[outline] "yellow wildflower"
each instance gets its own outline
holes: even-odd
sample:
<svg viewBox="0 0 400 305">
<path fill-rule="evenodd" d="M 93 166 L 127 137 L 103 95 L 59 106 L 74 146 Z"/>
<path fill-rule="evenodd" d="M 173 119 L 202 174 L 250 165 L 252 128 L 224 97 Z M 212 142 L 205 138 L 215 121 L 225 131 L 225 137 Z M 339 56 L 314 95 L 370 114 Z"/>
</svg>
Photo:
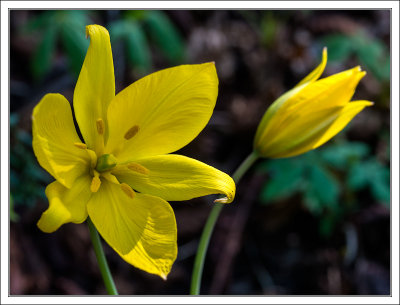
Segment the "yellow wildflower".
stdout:
<svg viewBox="0 0 400 305">
<path fill-rule="evenodd" d="M 181 148 L 193 140 L 206 125 L 212 115 L 218 92 L 218 80 L 214 64 L 184 65 L 156 72 L 135 82 L 116 95 L 112 53 L 108 31 L 99 25 L 88 25 L 85 32 L 90 38 L 90 45 L 74 91 L 73 104 L 75 115 L 84 143 L 80 139 L 75 129 L 70 105 L 64 96 L 57 94 L 46 94 L 33 111 L 33 148 L 39 163 L 57 180 L 46 187 L 46 194 L 49 200 L 49 207 L 41 216 L 37 226 L 44 232 L 53 232 L 66 222 L 81 223 L 89 216 L 104 239 L 124 260 L 138 268 L 166 278 L 177 255 L 177 238 L 175 217 L 172 209 L 166 200 L 178 201 L 211 194 L 226 194 L 219 202 L 229 203 L 234 199 L 235 184 L 228 175 L 212 167 L 191 158 L 170 153 Z"/>
<path fill-rule="evenodd" d="M 254 142 L 254 148 L 262 157 L 277 158 L 282 158 L 295 156 L 316 148 L 325 143 L 338 133 L 361 111 L 367 106 L 372 106 L 372 102 L 363 100 L 350 102 L 358 83 L 366 73 L 358 67 L 318 80 L 325 68 L 327 61 L 327 51 L 324 47 L 322 61 L 319 66 L 315 69 L 291 90 L 280 97 L 271 105 L 264 115 L 258 127 Z"/>
</svg>

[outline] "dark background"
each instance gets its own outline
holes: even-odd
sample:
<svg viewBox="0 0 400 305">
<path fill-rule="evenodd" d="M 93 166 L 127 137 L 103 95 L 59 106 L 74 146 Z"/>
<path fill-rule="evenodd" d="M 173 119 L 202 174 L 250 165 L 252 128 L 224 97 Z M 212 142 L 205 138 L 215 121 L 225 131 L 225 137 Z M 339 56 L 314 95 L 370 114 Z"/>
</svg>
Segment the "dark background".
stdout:
<svg viewBox="0 0 400 305">
<path fill-rule="evenodd" d="M 233 203 L 225 207 L 214 231 L 206 259 L 201 294 L 243 294 L 300 295 L 304 294 L 385 295 L 390 293 L 390 11 L 322 11 L 210 11 L 10 11 L 10 188 L 11 194 L 10 217 L 10 292 L 14 295 L 37 294 L 106 294 L 92 247 L 87 224 L 66 224 L 53 234 L 42 233 L 35 224 L 48 205 L 44 192 L 45 186 L 53 180 L 37 163 L 31 148 L 31 114 L 33 108 L 45 93 L 59 92 L 71 101 L 76 80 L 88 46 L 85 36 L 85 25 L 95 23 L 105 26 L 110 32 L 113 51 L 117 92 L 146 74 L 178 64 L 215 61 L 220 81 L 217 105 L 209 124 L 195 140 L 179 152 L 231 173 L 251 151 L 253 138 L 259 121 L 268 106 L 283 93 L 293 87 L 319 63 L 323 46 L 328 46 L 328 64 L 323 77 L 360 65 L 368 73 L 357 88 L 354 99 L 372 100 L 376 105 L 365 110 L 354 119 L 347 128 L 321 148 L 301 156 L 288 159 L 259 161 L 237 186 L 237 197 Z M 182 202 L 171 202 L 177 219 L 179 254 L 167 281 L 141 271 L 127 264 L 104 243 L 105 250 L 119 294 L 188 294 L 194 258 L 200 235 L 213 201 L 212 196 Z"/>
</svg>

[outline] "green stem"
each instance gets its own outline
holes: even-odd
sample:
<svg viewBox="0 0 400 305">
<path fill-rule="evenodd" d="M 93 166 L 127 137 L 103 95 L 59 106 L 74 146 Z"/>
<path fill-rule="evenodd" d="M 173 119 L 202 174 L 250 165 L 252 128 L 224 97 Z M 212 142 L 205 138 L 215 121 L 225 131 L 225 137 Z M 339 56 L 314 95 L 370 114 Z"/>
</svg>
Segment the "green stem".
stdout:
<svg viewBox="0 0 400 305">
<path fill-rule="evenodd" d="M 94 249 L 95 253 L 99 266 L 102 276 L 104 282 L 106 287 L 107 293 L 110 295 L 119 295 L 115 285 L 104 253 L 99 235 L 94 225 L 88 216 L 87 221 L 89 228 L 90 234 Z"/>
<path fill-rule="evenodd" d="M 210 239 L 212 233 L 217 220 L 222 209 L 225 204 L 216 203 L 213 207 L 207 220 L 201 236 L 194 264 L 192 275 L 190 291 L 190 295 L 199 295 L 200 291 L 201 279 L 203 271 L 204 265 L 205 257 L 208 247 Z M 236 170 L 232 176 L 232 177 L 236 184 L 237 184 L 250 167 L 252 166 L 259 156 L 254 150 L 240 165 Z"/>
</svg>

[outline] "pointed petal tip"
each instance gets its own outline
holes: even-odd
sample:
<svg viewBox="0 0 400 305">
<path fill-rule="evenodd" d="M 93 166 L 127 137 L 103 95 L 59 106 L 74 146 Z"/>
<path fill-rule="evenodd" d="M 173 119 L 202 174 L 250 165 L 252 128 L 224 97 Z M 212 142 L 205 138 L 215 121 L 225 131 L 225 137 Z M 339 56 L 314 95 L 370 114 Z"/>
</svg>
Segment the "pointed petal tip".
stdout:
<svg viewBox="0 0 400 305">
<path fill-rule="evenodd" d="M 364 71 L 360 65 L 357 66 L 356 65 L 353 69 L 357 71 L 357 73 L 359 73 L 363 74 L 363 77 L 367 72 L 365 70 Z"/>
<path fill-rule="evenodd" d="M 328 52 L 327 54 L 328 50 L 327 46 L 324 46 L 322 52 L 322 56 L 325 60 L 325 57 L 327 60 L 327 58 Z"/>
<path fill-rule="evenodd" d="M 229 203 L 229 201 L 227 197 L 222 197 L 224 198 L 221 198 L 214 200 L 214 203 L 222 203 L 226 204 L 224 203 Z"/>
<path fill-rule="evenodd" d="M 367 107 L 374 106 L 375 103 L 370 101 L 365 101 L 368 102 L 366 106 Z"/>
<path fill-rule="evenodd" d="M 163 273 L 161 273 L 160 276 L 165 282 L 167 279 L 167 275 Z"/>
</svg>

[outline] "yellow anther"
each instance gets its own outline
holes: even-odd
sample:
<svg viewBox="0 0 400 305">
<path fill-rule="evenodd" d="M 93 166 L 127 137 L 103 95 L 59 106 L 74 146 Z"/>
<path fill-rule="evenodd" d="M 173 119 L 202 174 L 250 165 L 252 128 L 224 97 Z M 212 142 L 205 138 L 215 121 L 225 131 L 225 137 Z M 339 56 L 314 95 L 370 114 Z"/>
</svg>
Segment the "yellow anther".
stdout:
<svg viewBox="0 0 400 305">
<path fill-rule="evenodd" d="M 101 181 L 99 177 L 99 173 L 95 171 L 94 170 L 94 175 L 95 175 L 92 180 L 90 188 L 91 192 L 95 193 L 96 192 L 99 190 L 101 183 Z"/>
<path fill-rule="evenodd" d="M 97 118 L 96 125 L 98 134 L 102 135 L 104 134 L 105 126 L 104 122 L 100 117 L 98 120 Z"/>
<path fill-rule="evenodd" d="M 132 199 L 135 197 L 135 193 L 129 185 L 125 183 L 121 183 L 120 185 L 122 190 L 124 191 L 126 195 Z"/>
<path fill-rule="evenodd" d="M 124 138 L 127 140 L 131 139 L 131 138 L 137 134 L 140 129 L 138 125 L 135 125 L 132 127 L 125 133 Z"/>
<path fill-rule="evenodd" d="M 128 169 L 132 170 L 133 171 L 137 172 L 141 174 L 147 175 L 149 172 L 149 170 L 141 165 L 137 163 L 132 162 L 132 163 L 127 164 Z"/>
<path fill-rule="evenodd" d="M 87 149 L 87 145 L 83 143 L 77 142 L 73 144 L 75 145 L 73 146 L 77 146 L 75 147 L 82 149 Z"/>
</svg>

